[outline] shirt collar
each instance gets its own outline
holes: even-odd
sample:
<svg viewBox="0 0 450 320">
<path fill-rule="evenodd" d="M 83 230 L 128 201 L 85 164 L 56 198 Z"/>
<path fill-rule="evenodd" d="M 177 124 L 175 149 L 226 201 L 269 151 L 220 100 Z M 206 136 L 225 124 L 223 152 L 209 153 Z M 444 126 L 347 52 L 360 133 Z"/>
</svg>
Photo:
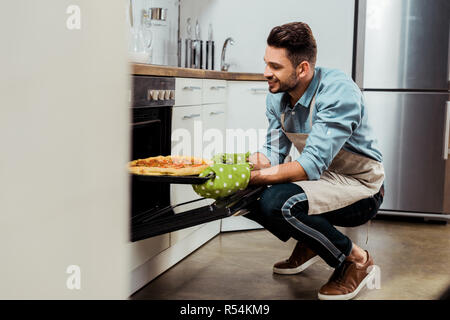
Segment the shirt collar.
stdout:
<svg viewBox="0 0 450 320">
<path fill-rule="evenodd" d="M 317 68 L 315 68 L 314 74 L 312 79 L 308 87 L 301 97 L 294 106 L 294 108 L 298 105 L 300 105 L 306 108 L 308 108 L 319 84 L 319 77 Z M 283 100 L 286 106 L 289 104 L 290 98 L 289 94 L 286 91 L 283 96 Z"/>
</svg>

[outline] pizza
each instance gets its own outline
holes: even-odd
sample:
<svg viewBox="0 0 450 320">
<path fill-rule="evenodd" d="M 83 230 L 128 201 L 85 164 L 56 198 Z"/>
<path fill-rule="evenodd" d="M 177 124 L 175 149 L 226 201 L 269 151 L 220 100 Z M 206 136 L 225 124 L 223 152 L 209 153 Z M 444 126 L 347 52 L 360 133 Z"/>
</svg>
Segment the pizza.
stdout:
<svg viewBox="0 0 450 320">
<path fill-rule="evenodd" d="M 212 161 L 196 157 L 188 156 L 158 156 L 156 157 L 151 157 L 143 159 L 139 159 L 129 162 L 129 171 L 134 174 L 141 175 L 172 175 L 176 176 L 197 175 L 201 173 L 205 169 L 214 163 Z"/>
</svg>

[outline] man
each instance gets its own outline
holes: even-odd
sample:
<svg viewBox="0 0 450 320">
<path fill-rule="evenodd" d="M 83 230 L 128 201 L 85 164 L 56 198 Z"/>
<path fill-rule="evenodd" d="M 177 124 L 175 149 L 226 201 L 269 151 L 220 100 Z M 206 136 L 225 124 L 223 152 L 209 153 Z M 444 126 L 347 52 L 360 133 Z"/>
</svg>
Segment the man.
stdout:
<svg viewBox="0 0 450 320">
<path fill-rule="evenodd" d="M 382 155 L 376 147 L 367 122 L 367 113 L 361 92 L 355 83 L 344 72 L 315 66 L 317 52 L 315 40 L 308 24 L 295 22 L 273 28 L 268 37 L 264 60 L 266 64 L 264 75 L 268 79 L 269 90 L 266 113 L 269 123 L 266 142 L 260 151 L 250 156 L 249 160 L 254 166 L 250 180 L 250 185 L 271 185 L 262 194 L 254 209 L 246 217 L 256 221 L 284 242 L 292 237 L 298 241 L 290 258 L 275 264 L 273 270 L 277 274 L 297 274 L 321 258 L 335 270 L 327 283 L 321 287 L 317 296 L 321 299 L 352 299 L 374 275 L 373 260 L 370 254 L 358 246 L 333 226 L 351 227 L 361 225 L 375 216 L 384 196 Z M 284 163 L 293 143 L 301 155 L 295 161 Z"/>
</svg>

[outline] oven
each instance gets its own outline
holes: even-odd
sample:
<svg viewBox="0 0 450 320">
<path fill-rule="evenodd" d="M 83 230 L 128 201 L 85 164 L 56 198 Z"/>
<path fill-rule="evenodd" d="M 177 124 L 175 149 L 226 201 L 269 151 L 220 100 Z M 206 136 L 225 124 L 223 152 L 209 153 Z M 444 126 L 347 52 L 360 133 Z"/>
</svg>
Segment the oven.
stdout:
<svg viewBox="0 0 450 320">
<path fill-rule="evenodd" d="M 131 138 L 131 159 L 138 159 L 161 155 L 169 155 L 171 144 L 171 128 L 172 108 L 174 104 L 174 98 L 175 82 L 173 78 L 163 78 L 135 76 L 133 80 Z M 132 222 L 136 216 L 144 214 L 149 211 L 168 206 L 170 203 L 170 184 L 163 183 L 143 181 L 132 175 L 130 176 L 131 194 L 131 208 Z"/>
<path fill-rule="evenodd" d="M 174 209 L 181 209 L 186 205 L 203 200 L 203 198 L 177 204 L 171 204 L 170 193 L 170 184 L 174 183 L 181 184 L 204 183 L 197 177 L 143 176 L 130 174 L 131 206 L 131 241 L 137 241 L 162 234 L 190 227 L 230 216 L 246 214 L 248 206 L 258 198 L 264 187 L 246 189 L 224 199 L 218 200 L 214 203 L 175 213 Z M 172 112 L 175 101 L 175 78 L 165 77 L 133 76 L 132 82 L 131 107 L 132 118 L 131 129 L 131 149 L 130 160 L 162 155 L 170 155 L 171 147 Z"/>
</svg>

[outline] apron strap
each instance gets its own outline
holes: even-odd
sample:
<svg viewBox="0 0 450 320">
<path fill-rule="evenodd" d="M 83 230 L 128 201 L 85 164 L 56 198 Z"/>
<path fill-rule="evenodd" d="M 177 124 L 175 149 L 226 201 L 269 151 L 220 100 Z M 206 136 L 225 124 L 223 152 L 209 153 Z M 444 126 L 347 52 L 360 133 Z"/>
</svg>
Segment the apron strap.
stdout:
<svg viewBox="0 0 450 320">
<path fill-rule="evenodd" d="M 317 87 L 309 106 L 310 110 L 309 117 L 310 126 L 312 129 L 312 115 L 314 108 L 315 104 L 316 96 L 318 89 L 318 87 Z M 282 112 L 280 118 L 282 131 L 285 132 L 284 122 L 285 118 L 285 112 Z"/>
<path fill-rule="evenodd" d="M 312 128 L 312 115 L 315 104 L 315 100 L 317 91 L 316 89 L 316 92 L 313 97 L 310 105 L 310 111 L 309 116 L 310 128 Z"/>
</svg>

